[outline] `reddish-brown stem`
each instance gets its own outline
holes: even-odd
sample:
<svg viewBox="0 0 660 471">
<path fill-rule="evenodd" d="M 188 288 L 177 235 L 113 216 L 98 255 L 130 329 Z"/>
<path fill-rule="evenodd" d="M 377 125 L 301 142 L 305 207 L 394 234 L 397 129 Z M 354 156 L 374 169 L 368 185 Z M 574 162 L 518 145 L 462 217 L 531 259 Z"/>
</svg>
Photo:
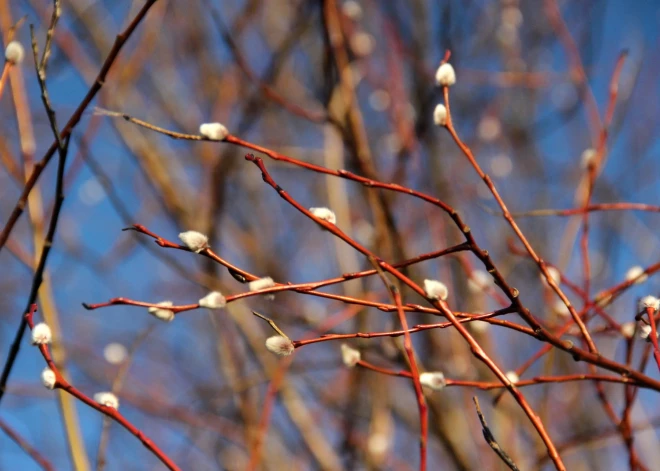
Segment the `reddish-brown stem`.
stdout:
<svg viewBox="0 0 660 471">
<path fill-rule="evenodd" d="M 413 379 L 413 373 L 405 370 L 399 370 L 397 371 L 382 367 L 377 366 L 370 363 L 364 360 L 360 360 L 355 364 L 369 370 L 370 370 L 386 375 L 391 376 L 402 377 L 406 378 Z"/>
<path fill-rule="evenodd" d="M 541 209 L 522 212 L 515 212 L 511 213 L 514 218 L 552 216 L 560 216 L 562 217 L 580 215 L 586 212 L 607 211 L 635 211 L 660 212 L 660 206 L 656 206 L 640 203 L 618 202 L 620 203 L 605 203 L 591 204 L 579 208 L 561 209 Z"/>
<path fill-rule="evenodd" d="M 12 65 L 9 61 L 5 61 L 0 79 L 0 100 L 2 97 L 3 93 L 6 82 Z"/>
<path fill-rule="evenodd" d="M 599 381 L 624 384 L 634 386 L 641 386 L 631 379 L 608 375 L 590 374 L 571 374 L 573 375 L 549 376 L 540 376 L 518 381 L 515 383 L 516 387 L 522 387 L 554 383 L 563 383 L 581 381 Z M 499 382 L 474 381 L 445 378 L 445 387 L 470 387 L 482 390 L 489 390 L 505 388 L 506 386 Z M 360 360 L 355 364 L 360 366 L 386 375 L 412 378 L 412 374 L 404 370 L 396 371 L 374 365 L 363 360 Z"/>
<path fill-rule="evenodd" d="M 614 114 L 618 89 L 618 81 L 620 73 L 622 69 L 625 53 L 618 60 L 610 85 L 610 98 L 603 125 L 599 135 L 599 140 L 596 149 L 596 154 L 592 163 L 588 164 L 587 171 L 587 189 L 582 206 L 584 208 L 589 206 L 598 174 L 602 169 L 606 149 L 608 133 L 608 129 Z M 591 267 L 589 253 L 589 211 L 582 212 L 582 233 L 580 241 L 580 246 L 582 255 L 584 282 L 584 292 L 586 297 L 590 298 Z"/>
<path fill-rule="evenodd" d="M 402 307 L 401 295 L 398 289 L 394 286 L 390 286 L 389 288 L 394 298 L 397 309 L 397 313 L 404 332 L 404 348 L 406 352 L 411 371 L 418 407 L 420 419 L 420 471 L 426 471 L 428 430 L 428 415 L 426 402 L 420 381 L 419 372 L 413 349 L 411 336 L 409 331 L 406 317 Z"/>
<path fill-rule="evenodd" d="M 631 384 L 637 386 L 637 384 L 633 379 L 616 376 L 593 374 L 572 374 L 574 375 L 551 376 L 540 376 L 518 381 L 515 383 L 516 387 L 523 387 L 541 384 L 573 382 L 580 381 L 601 381 L 615 383 Z M 497 382 L 491 382 L 469 381 L 446 379 L 446 386 L 474 387 L 483 390 L 500 389 L 504 387 L 503 383 Z"/>
<path fill-rule="evenodd" d="M 16 443 L 20 448 L 46 471 L 55 471 L 53 465 L 35 448 L 29 443 L 7 424 L 4 421 L 0 420 L 0 429 Z"/>
<path fill-rule="evenodd" d="M 505 218 L 520 240 L 545 277 L 548 283 L 561 299 L 568 308 L 575 322 L 578 326 L 589 348 L 590 353 L 597 354 L 597 349 L 585 325 L 568 299 L 563 292 L 550 275 L 543 260 L 538 256 L 531 245 L 518 226 L 488 175 L 483 172 L 468 146 L 464 144 L 456 132 L 453 126 L 451 114 L 448 87 L 443 88 L 446 109 L 447 107 L 447 121 L 446 128 L 454 140 L 457 145 L 466 157 L 477 173 L 482 179 L 493 195 Z"/>
<path fill-rule="evenodd" d="M 649 324 L 651 328 L 651 332 L 649 336 L 651 343 L 653 346 L 653 353 L 658 367 L 660 370 L 660 347 L 658 344 L 658 338 L 656 322 L 655 315 L 656 311 L 653 307 L 647 306 L 646 309 L 646 313 L 649 319 Z"/>
<path fill-rule="evenodd" d="M 427 297 L 423 289 L 414 282 L 385 261 L 381 260 L 357 242 L 353 240 L 333 224 L 327 222 L 316 217 L 295 200 L 275 182 L 266 169 L 262 159 L 256 157 L 249 153 L 245 158 L 255 164 L 261 171 L 263 180 L 268 184 L 289 204 L 364 255 L 376 261 L 383 270 L 391 274 L 427 300 L 441 312 L 448 319 L 470 346 L 473 355 L 482 362 L 503 382 L 530 420 L 547 448 L 551 458 L 558 470 L 565 470 L 562 460 L 557 453 L 554 445 L 538 416 L 534 412 L 523 395 L 510 381 L 505 374 L 486 353 L 479 344 L 459 321 L 444 301 L 432 300 Z M 465 232 L 469 232 L 468 228 Z"/>
<path fill-rule="evenodd" d="M 247 297 L 268 294 L 272 294 L 283 291 L 290 291 L 338 300 L 344 302 L 374 307 L 386 312 L 396 311 L 396 306 L 389 304 L 374 302 L 357 298 L 315 291 L 319 288 L 376 274 L 376 270 L 366 270 L 361 272 L 347 273 L 339 277 L 321 281 L 297 284 L 277 284 L 271 288 L 241 293 L 225 297 L 228 303 Z M 425 254 L 397 263 L 395 267 L 405 267 L 423 261 L 458 252 L 468 250 L 468 245 L 464 243 L 446 249 Z M 113 305 L 131 305 L 141 307 L 159 307 L 154 303 L 147 303 L 124 298 L 114 298 L 106 302 L 94 304 L 82 303 L 86 309 L 92 310 Z M 246 280 L 255 280 L 260 278 L 229 263 L 208 248 L 199 253 L 228 268 L 241 276 Z M 142 225 L 137 224 L 124 230 L 134 230 L 154 238 L 156 243 L 162 247 L 190 251 L 187 247 L 167 240 L 152 232 Z M 423 312 L 435 315 L 440 315 L 436 309 L 412 304 L 404 306 L 405 311 Z M 170 310 L 176 313 L 200 308 L 199 304 L 190 304 L 179 306 L 172 306 Z M 508 309 L 498 311 L 496 315 L 504 314 L 512 311 Z M 461 317 L 473 317 L 473 315 L 465 313 L 456 313 Z M 505 322 L 501 325 L 509 324 Z"/>
<path fill-rule="evenodd" d="M 340 334 L 326 334 L 316 338 L 301 340 L 293 340 L 294 348 L 297 348 L 316 343 L 339 340 L 344 340 L 354 338 L 398 337 L 404 335 L 405 330 L 398 331 L 376 332 Z M 493 317 L 505 313 L 505 310 L 495 311 L 495 312 L 482 315 L 474 315 L 474 317 L 460 319 L 459 322 L 464 323 L 475 321 L 486 321 L 496 325 L 501 325 L 511 328 L 515 328 L 519 331 L 533 336 L 533 331 L 525 327 L 493 319 Z M 445 323 L 415 325 L 407 330 L 412 333 L 428 330 L 448 328 L 454 325 L 450 322 L 444 322 Z"/>
<path fill-rule="evenodd" d="M 281 362 L 273 377 L 272 377 L 265 395 L 263 408 L 252 448 L 251 450 L 249 463 L 246 469 L 248 471 L 253 471 L 257 469 L 261 460 L 263 444 L 268 428 L 272 411 L 278 391 L 282 383 L 291 364 L 293 357 L 288 357 Z"/>
<path fill-rule="evenodd" d="M 516 289 L 510 286 L 492 262 L 488 253 L 480 248 L 469 228 L 463 221 L 460 215 L 452 208 L 436 198 L 400 185 L 379 182 L 342 170 L 332 170 L 289 157 L 264 147 L 243 140 L 230 134 L 223 142 L 241 146 L 261 152 L 273 159 L 286 162 L 296 166 L 327 175 L 332 175 L 361 183 L 367 186 L 410 195 L 432 204 L 446 212 L 458 228 L 464 235 L 471 251 L 484 263 L 485 268 L 491 273 L 497 285 L 502 289 L 524 321 L 534 330 L 536 338 L 543 341 L 572 355 L 576 360 L 585 361 L 606 369 L 629 376 L 655 390 L 660 390 L 660 382 L 623 364 L 611 360 L 601 355 L 580 348 L 571 342 L 567 342 L 548 331 L 529 311 L 521 302 Z M 199 135 L 174 132 L 131 117 L 125 114 L 112 112 L 103 112 L 108 115 L 122 117 L 128 121 L 176 139 L 183 139 L 199 141 L 207 139 Z M 627 282 L 626 287 L 633 283 Z M 648 270 L 650 274 L 651 266 Z"/>
<path fill-rule="evenodd" d="M 169 469 L 173 471 L 180 471 L 180 469 L 149 437 L 136 427 L 115 409 L 98 403 L 83 393 L 65 380 L 54 363 L 50 354 L 49 348 L 45 343 L 37 346 L 49 368 L 55 373 L 56 379 L 55 388 L 62 389 L 90 407 L 99 411 L 117 422 L 142 442 L 142 444 L 156 456 Z M 27 324 L 31 331 L 34 327 L 33 316 L 37 308 L 36 304 L 33 304 L 25 317 Z"/>
</svg>

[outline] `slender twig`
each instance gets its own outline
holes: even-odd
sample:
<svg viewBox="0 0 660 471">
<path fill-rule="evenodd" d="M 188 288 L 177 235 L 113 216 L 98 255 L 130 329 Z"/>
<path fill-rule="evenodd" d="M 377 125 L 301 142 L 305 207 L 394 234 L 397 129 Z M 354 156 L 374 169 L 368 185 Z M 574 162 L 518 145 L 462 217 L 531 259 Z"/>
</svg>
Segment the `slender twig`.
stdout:
<svg viewBox="0 0 660 471">
<path fill-rule="evenodd" d="M 136 15 L 124 31 L 117 35 L 116 39 L 93 84 L 60 133 L 60 139 L 67 139 L 82 117 L 84 112 L 101 89 L 110 70 L 124 45 L 144 18 L 149 10 L 158 0 L 147 0 L 145 4 Z M 0 251 L 3 248 L 16 223 L 24 210 L 28 196 L 36 184 L 43 171 L 54 155 L 58 148 L 57 142 L 54 142 L 40 161 L 36 163 L 31 174 L 28 179 L 18 200 L 0 234 Z"/>
<path fill-rule="evenodd" d="M 3 93 L 5 84 L 9 76 L 9 74 L 10 70 L 13 65 L 13 63 L 8 61 L 5 61 L 2 69 L 2 73 L 0 76 L 0 98 L 2 98 Z"/>
<path fill-rule="evenodd" d="M 347 235 L 333 224 L 319 218 L 314 215 L 294 199 L 279 185 L 275 181 L 268 172 L 262 160 L 251 154 L 245 156 L 246 160 L 253 162 L 261 171 L 263 180 L 275 190 L 280 197 L 300 212 L 330 232 L 367 257 L 374 257 L 382 269 L 395 277 L 423 297 L 439 310 L 451 322 L 454 327 L 470 346 L 472 354 L 487 366 L 507 388 L 532 423 L 545 445 L 558 471 L 566 469 L 557 451 L 543 424 L 531 407 L 524 396 L 515 386 L 456 317 L 454 313 L 449 309 L 446 302 L 429 299 L 422 288 L 409 278 L 386 262 L 377 258 L 367 249 Z"/>
<path fill-rule="evenodd" d="M 519 471 L 519 469 L 512 459 L 500 446 L 497 442 L 488 426 L 485 418 L 480 408 L 479 402 L 476 396 L 472 396 L 478 416 L 482 426 L 483 437 L 491 448 L 512 471 Z"/>
<path fill-rule="evenodd" d="M 563 217 L 580 215 L 586 212 L 609 211 L 642 211 L 660 213 L 660 206 L 656 206 L 642 203 L 622 202 L 616 203 L 605 203 L 591 204 L 579 208 L 561 209 L 541 209 L 522 212 L 511 212 L 513 218 L 537 217 L 554 216 L 559 216 Z M 500 214 L 496 211 L 484 206 L 484 210 L 492 214 Z"/>
<path fill-rule="evenodd" d="M 0 429 L 8 436 L 28 455 L 43 469 L 46 471 L 54 471 L 55 469 L 51 463 L 34 447 L 29 443 L 7 424 L 2 420 L 0 420 Z"/>
<path fill-rule="evenodd" d="M 116 376 L 112 384 L 111 391 L 114 395 L 119 395 L 123 387 L 130 366 L 137 350 L 140 345 L 154 329 L 154 324 L 144 330 L 132 343 L 125 357 L 122 361 Z M 97 452 L 96 463 L 96 471 L 103 471 L 107 462 L 106 455 L 110 434 L 111 419 L 106 415 L 103 420 L 103 424 Z"/>
<path fill-rule="evenodd" d="M 133 435 L 141 441 L 143 445 L 159 458 L 162 463 L 169 469 L 175 471 L 180 471 L 180 469 L 155 443 L 114 408 L 98 403 L 83 393 L 64 378 L 53 361 L 47 344 L 40 344 L 38 347 L 48 367 L 55 373 L 56 381 L 54 388 L 61 389 L 65 391 L 90 407 L 113 419 L 121 425 Z M 33 304 L 25 315 L 26 323 L 31 330 L 34 328 L 33 316 L 37 309 L 36 304 Z"/>
<path fill-rule="evenodd" d="M 76 125 L 80 120 L 84 111 L 91 102 L 101 88 L 110 69 L 122 48 L 149 10 L 157 0 L 148 0 L 124 31 L 117 36 L 115 42 L 94 83 L 55 141 L 41 160 L 35 165 L 31 174 L 26 183 L 22 193 L 7 222 L 0 233 L 0 252 L 4 246 L 18 219 L 25 208 L 28 196 L 34 187 L 42 172 L 57 150 L 61 153 L 64 149 L 61 142 L 67 141 Z M 22 318 L 19 327 L 12 343 L 0 377 L 0 402 L 3 398 L 8 379 L 19 351 L 21 340 L 26 329 L 26 324 Z M 31 292 L 28 298 L 28 305 L 33 303 L 36 297 L 50 249 L 50 244 L 46 242 L 34 277 Z M 54 211 L 45 241 L 52 241 L 56 228 L 60 209 Z M 58 185 L 57 192 L 58 198 L 63 198 L 62 186 L 64 166 L 64 159 L 60 153 L 61 158 L 58 170 Z M 61 203 L 55 207 L 61 209 Z"/>
<path fill-rule="evenodd" d="M 272 329 L 281 336 L 287 339 L 289 339 L 289 338 L 277 325 L 273 320 L 255 311 L 252 311 L 252 314 L 258 317 L 267 322 Z"/>
<path fill-rule="evenodd" d="M 270 381 L 265 395 L 263 407 L 254 441 L 251 448 L 250 459 L 245 471 L 252 471 L 257 470 L 262 457 L 262 450 L 276 398 L 279 390 L 286 376 L 292 361 L 292 357 L 286 357 L 279 365 L 276 371 Z M 274 323 L 270 325 L 279 333 L 281 332 Z M 255 312 L 252 313 L 264 318 Z M 267 319 L 269 323 L 273 322 Z"/>
<path fill-rule="evenodd" d="M 403 347 L 407 357 L 417 402 L 420 420 L 420 436 L 419 440 L 420 458 L 420 471 L 425 471 L 427 467 L 428 416 L 428 408 L 420 380 L 420 376 L 419 369 L 413 348 L 412 340 L 405 314 L 402 308 L 402 299 L 399 289 L 393 284 L 387 278 L 375 257 L 369 255 L 369 260 L 375 268 L 397 307 L 397 312 L 400 323 L 403 329 L 404 338 Z"/>
<path fill-rule="evenodd" d="M 521 301 L 518 290 L 510 286 L 492 261 L 489 254 L 481 248 L 475 239 L 469 227 L 463 220 L 459 213 L 447 204 L 434 197 L 400 185 L 380 182 L 343 170 L 336 170 L 330 169 L 293 158 L 270 149 L 239 138 L 230 134 L 223 142 L 240 146 L 262 153 L 274 160 L 288 163 L 314 172 L 346 179 L 357 182 L 369 187 L 383 189 L 413 196 L 437 207 L 446 212 L 463 234 L 470 249 L 484 265 L 486 269 L 493 277 L 497 286 L 502 289 L 511 302 L 516 311 L 533 330 L 537 339 L 544 341 L 553 347 L 558 348 L 570 354 L 577 360 L 588 362 L 611 371 L 628 376 L 655 390 L 660 390 L 660 382 L 624 364 L 619 363 L 603 356 L 581 348 L 571 342 L 567 342 L 544 327 L 530 312 Z M 122 113 L 108 112 L 113 116 L 127 117 L 128 121 L 174 138 L 194 140 L 203 140 L 203 136 L 173 132 L 133 118 Z M 155 238 L 157 243 L 164 246 L 159 240 L 158 236 L 140 229 L 135 229 Z M 633 282 L 627 282 L 625 286 L 630 286 Z M 236 272 L 241 274 L 240 269 Z"/>
<path fill-rule="evenodd" d="M 550 275 L 543 260 L 538 256 L 529 242 L 520 229 L 511 215 L 495 187 L 491 179 L 481 168 L 468 146 L 464 144 L 454 129 L 451 115 L 449 97 L 449 87 L 443 87 L 445 103 L 447 110 L 447 123 L 446 127 L 453 139 L 477 173 L 484 182 L 494 196 L 496 201 L 502 210 L 503 216 L 512 228 L 532 258 L 537 264 L 549 285 L 561 299 L 568 308 L 575 322 L 578 326 L 589 348 L 590 353 L 597 355 L 598 351 L 592 338 L 584 323 L 578 315 L 575 309 L 561 289 Z"/>
</svg>

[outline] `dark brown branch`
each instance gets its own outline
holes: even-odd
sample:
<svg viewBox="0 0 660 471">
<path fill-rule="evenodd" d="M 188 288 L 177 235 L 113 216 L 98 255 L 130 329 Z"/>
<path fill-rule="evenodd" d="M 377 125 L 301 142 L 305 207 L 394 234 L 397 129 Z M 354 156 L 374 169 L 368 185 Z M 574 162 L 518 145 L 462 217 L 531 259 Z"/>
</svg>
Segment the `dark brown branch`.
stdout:
<svg viewBox="0 0 660 471">
<path fill-rule="evenodd" d="M 493 451 L 495 452 L 510 469 L 514 471 L 519 471 L 519 469 L 508 454 L 498 444 L 488 426 L 484 416 L 482 413 L 477 397 L 475 395 L 473 398 L 478 416 L 482 426 L 482 430 L 484 438 Z"/>
</svg>

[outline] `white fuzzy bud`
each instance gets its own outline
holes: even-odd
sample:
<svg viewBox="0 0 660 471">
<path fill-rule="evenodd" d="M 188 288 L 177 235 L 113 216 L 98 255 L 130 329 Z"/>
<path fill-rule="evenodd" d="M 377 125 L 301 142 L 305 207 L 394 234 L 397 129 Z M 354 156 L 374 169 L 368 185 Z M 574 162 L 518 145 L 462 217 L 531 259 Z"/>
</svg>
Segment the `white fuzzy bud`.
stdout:
<svg viewBox="0 0 660 471">
<path fill-rule="evenodd" d="M 355 366 L 361 359 L 361 354 L 358 350 L 351 347 L 346 344 L 342 344 L 341 346 L 342 360 L 345 366 L 351 368 Z"/>
<path fill-rule="evenodd" d="M 510 382 L 514 384 L 518 383 L 520 379 L 519 378 L 518 374 L 514 371 L 507 371 L 505 375 Z"/>
<path fill-rule="evenodd" d="M 587 148 L 589 149 L 584 150 L 581 156 L 581 166 L 583 169 L 587 169 L 593 165 L 595 164 L 596 155 L 597 155 L 595 150 L 591 148 Z"/>
<path fill-rule="evenodd" d="M 483 291 L 490 286 L 493 280 L 491 276 L 485 271 L 481 270 L 473 270 L 470 274 L 467 284 L 468 289 L 473 293 L 479 293 Z"/>
<path fill-rule="evenodd" d="M 270 351 L 278 355 L 283 356 L 287 356 L 292 354 L 294 350 L 294 346 L 292 342 L 288 338 L 278 335 L 270 337 L 266 340 L 266 348 Z"/>
<path fill-rule="evenodd" d="M 158 319 L 168 322 L 172 321 L 174 319 L 175 315 L 173 311 L 165 308 L 174 306 L 173 305 L 172 301 L 162 301 L 157 304 L 157 306 L 153 306 L 148 308 L 148 312 Z"/>
<path fill-rule="evenodd" d="M 420 374 L 419 379 L 422 386 L 425 386 L 433 390 L 439 390 L 443 389 L 446 385 L 444 374 L 441 372 L 425 372 Z"/>
<path fill-rule="evenodd" d="M 456 75 L 454 69 L 452 65 L 448 63 L 444 63 L 439 66 L 436 72 L 435 80 L 438 85 L 443 86 L 453 86 L 456 82 Z"/>
<path fill-rule="evenodd" d="M 23 60 L 25 55 L 23 46 L 19 42 L 15 41 L 11 41 L 6 47 L 5 52 L 5 60 L 12 64 L 20 64 Z"/>
<path fill-rule="evenodd" d="M 478 320 L 476 320 L 469 323 L 471 327 L 474 332 L 482 334 L 487 332 L 490 328 L 490 323 L 484 321 Z"/>
<path fill-rule="evenodd" d="M 362 8 L 358 2 L 354 0 L 348 0 L 343 2 L 341 9 L 343 14 L 349 18 L 355 21 L 359 20 L 362 16 Z"/>
<path fill-rule="evenodd" d="M 270 277 L 264 277 L 259 279 L 252 281 L 248 283 L 248 287 L 249 291 L 258 291 L 264 289 L 270 288 L 275 286 L 274 280 Z"/>
<path fill-rule="evenodd" d="M 633 337 L 636 327 L 636 326 L 635 322 L 628 322 L 621 325 L 620 330 L 621 333 L 624 337 L 629 339 Z"/>
<path fill-rule="evenodd" d="M 119 401 L 116 395 L 110 392 L 99 392 L 94 395 L 94 400 L 98 403 L 107 407 L 115 409 L 118 409 L 119 405 Z"/>
<path fill-rule="evenodd" d="M 372 53 L 376 46 L 376 40 L 372 35 L 367 33 L 363 31 L 359 31 L 350 36 L 350 44 L 353 51 L 357 56 L 362 57 L 366 56 Z M 353 82 L 357 84 L 357 81 Z"/>
<path fill-rule="evenodd" d="M 549 266 L 547 267 L 546 268 L 549 276 L 555 283 L 555 284 L 559 286 L 561 282 L 561 275 L 558 269 L 554 267 L 550 266 Z M 543 283 L 547 286 L 549 286 L 549 284 L 544 274 L 542 273 L 541 272 L 540 277 Z"/>
<path fill-rule="evenodd" d="M 563 317 L 565 318 L 570 316 L 570 311 L 568 307 L 562 300 L 559 299 L 554 302 L 553 306 L 553 310 L 558 316 Z"/>
<path fill-rule="evenodd" d="M 445 284 L 437 280 L 425 279 L 424 282 L 424 288 L 426 295 L 429 299 L 438 300 L 446 300 L 448 296 L 448 290 Z"/>
<path fill-rule="evenodd" d="M 212 291 L 204 297 L 199 300 L 199 306 L 211 309 L 223 309 L 226 305 L 226 299 L 220 292 L 216 291 Z"/>
<path fill-rule="evenodd" d="M 35 345 L 49 344 L 52 340 L 52 333 L 50 327 L 45 323 L 38 323 L 33 327 L 32 332 L 32 344 Z"/>
<path fill-rule="evenodd" d="M 200 232 L 194 231 L 187 231 L 179 234 L 179 238 L 187 248 L 196 253 L 198 253 L 207 248 L 208 248 L 208 237 Z"/>
<path fill-rule="evenodd" d="M 648 279 L 648 275 L 644 271 L 643 267 L 639 266 L 632 266 L 626 273 L 625 277 L 626 281 L 630 281 L 634 280 L 633 284 L 642 284 Z"/>
<path fill-rule="evenodd" d="M 660 300 L 658 300 L 658 298 L 649 295 L 641 299 L 640 304 L 640 305 L 642 309 L 648 307 L 649 307 L 657 311 L 660 307 Z"/>
<path fill-rule="evenodd" d="M 46 368 L 42 371 L 41 376 L 42 384 L 48 389 L 52 390 L 55 386 L 56 382 L 56 376 L 53 370 Z"/>
<path fill-rule="evenodd" d="M 327 222 L 332 224 L 336 224 L 336 216 L 334 212 L 328 208 L 324 207 L 319 207 L 317 208 L 313 207 L 308 210 L 316 217 Z"/>
<path fill-rule="evenodd" d="M 649 325 L 645 324 L 641 326 L 640 331 L 640 337 L 643 339 L 647 339 L 645 340 L 650 341 L 650 339 L 649 338 L 652 332 L 652 327 Z M 656 329 L 656 338 L 660 336 L 660 332 Z"/>
<path fill-rule="evenodd" d="M 220 123 L 215 122 L 213 123 L 205 123 L 199 126 L 199 130 L 200 134 L 204 137 L 210 140 L 223 141 L 229 134 L 229 133 L 226 127 Z"/>
<path fill-rule="evenodd" d="M 599 307 L 603 308 L 610 304 L 612 300 L 612 294 L 606 291 L 602 292 L 598 293 L 595 298 L 596 304 Z"/>
<path fill-rule="evenodd" d="M 119 343 L 114 342 L 107 345 L 104 349 L 103 354 L 106 361 L 111 364 L 116 365 L 120 364 L 125 361 L 126 357 L 128 356 L 128 352 L 125 346 Z"/>
<path fill-rule="evenodd" d="M 433 119 L 435 124 L 439 126 L 445 126 L 447 123 L 447 117 L 448 115 L 447 110 L 444 104 L 438 104 L 435 108 L 433 114 Z"/>
<path fill-rule="evenodd" d="M 367 443 L 367 448 L 371 454 L 377 456 L 381 456 L 388 452 L 391 447 L 391 442 L 390 438 L 387 434 L 383 433 L 372 433 L 369 437 Z"/>
</svg>

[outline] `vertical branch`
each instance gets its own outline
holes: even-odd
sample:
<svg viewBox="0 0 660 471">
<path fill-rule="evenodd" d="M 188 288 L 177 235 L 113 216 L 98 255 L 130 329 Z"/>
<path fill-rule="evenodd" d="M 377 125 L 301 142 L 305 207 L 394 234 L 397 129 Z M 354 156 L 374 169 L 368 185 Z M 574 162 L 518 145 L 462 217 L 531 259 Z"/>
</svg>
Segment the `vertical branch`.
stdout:
<svg viewBox="0 0 660 471">
<path fill-rule="evenodd" d="M 562 471 L 566 469 L 553 442 L 540 419 L 533 410 L 522 393 L 515 386 L 456 317 L 444 301 L 432 300 L 427 297 L 423 289 L 412 280 L 390 265 L 374 256 L 370 251 L 348 236 L 333 224 L 318 218 L 302 206 L 294 199 L 280 186 L 275 182 L 266 169 L 262 159 L 256 157 L 249 153 L 245 159 L 254 163 L 260 170 L 262 174 L 262 179 L 276 191 L 280 197 L 306 216 L 366 256 L 371 257 L 378 261 L 378 265 L 385 271 L 391 274 L 414 291 L 425 298 L 447 318 L 469 345 L 474 356 L 485 364 L 507 388 L 529 419 L 546 447 L 549 455 L 557 469 Z"/>
<path fill-rule="evenodd" d="M 114 43 L 93 84 L 65 126 L 60 135 L 61 140 L 67 139 L 81 119 L 84 112 L 101 89 L 110 70 L 124 45 L 144 18 L 149 10 L 158 0 L 148 0 L 124 31 L 117 35 Z M 2 250 L 14 227 L 24 210 L 28 196 L 36 184 L 41 174 L 59 148 L 58 142 L 54 142 L 40 161 L 34 167 L 17 202 L 0 234 L 0 251 Z M 0 377 L 0 399 L 3 389 L 4 382 Z"/>
<path fill-rule="evenodd" d="M 573 318 L 586 342 L 591 353 L 597 353 L 598 351 L 593 340 L 584 323 L 566 296 L 561 289 L 548 273 L 545 263 L 536 253 L 531 245 L 518 226 L 488 175 L 480 167 L 471 151 L 462 141 L 454 129 L 451 115 L 449 99 L 449 91 L 448 87 L 443 87 L 445 102 L 447 110 L 447 120 L 446 127 L 453 139 L 475 170 L 485 183 L 493 195 L 505 218 L 527 250 L 529 254 L 536 263 L 549 284 L 562 301 L 568 308 Z"/>
<path fill-rule="evenodd" d="M 428 414 L 426 402 L 420 381 L 419 370 L 417 366 L 413 349 L 411 337 L 408 326 L 407 320 L 402 308 L 402 303 L 400 291 L 393 285 L 388 285 L 388 288 L 394 298 L 395 303 L 397 307 L 397 313 L 404 332 L 404 347 L 407 355 L 411 370 L 413 383 L 415 391 L 419 412 L 420 420 L 420 471 L 425 471 L 427 464 L 428 419 Z"/>
<path fill-rule="evenodd" d="M 135 355 L 138 348 L 147 337 L 154 330 L 154 324 L 142 332 L 135 340 L 130 347 L 126 357 L 121 364 L 118 372 L 112 384 L 111 391 L 113 394 L 118 395 L 122 389 L 126 377 Z M 101 471 L 105 468 L 106 462 L 106 453 L 109 441 L 109 432 L 112 421 L 109 417 L 105 416 L 103 420 L 102 430 L 96 457 L 96 471 Z"/>
<path fill-rule="evenodd" d="M 18 219 L 23 212 L 29 195 L 44 169 L 56 151 L 60 152 L 60 168 L 58 168 L 58 189 L 56 190 L 58 197 L 63 198 L 61 185 L 63 181 L 64 149 L 63 141 L 68 139 L 76 125 L 80 120 L 84 111 L 102 87 L 107 75 L 123 46 L 157 0 L 148 0 L 125 30 L 117 36 L 114 45 L 102 67 L 95 82 L 72 116 L 40 162 L 35 165 L 26 183 L 19 200 L 0 234 L 0 251 L 5 244 Z M 41 283 L 45 266 L 56 227 L 62 200 L 55 207 L 41 257 L 34 276 L 30 294 L 28 298 L 28 305 L 34 303 Z M 7 382 L 20 348 L 21 340 L 27 327 L 25 322 L 22 318 L 11 346 L 0 377 L 0 402 L 4 396 Z"/>
<path fill-rule="evenodd" d="M 250 459 L 246 471 L 254 471 L 258 469 L 262 456 L 263 445 L 266 437 L 271 417 L 277 394 L 291 364 L 293 357 L 288 357 L 281 361 L 270 381 L 267 389 L 263 403 L 263 407 L 258 425 L 251 448 L 250 455 Z"/>
<path fill-rule="evenodd" d="M 418 406 L 420 422 L 420 438 L 419 442 L 420 452 L 420 471 L 426 470 L 427 464 L 428 421 L 428 410 L 421 383 L 419 370 L 415 356 L 411 337 L 406 316 L 403 310 L 401 295 L 397 287 L 390 283 L 374 256 L 370 256 L 369 260 L 375 268 L 387 289 L 389 294 L 397 308 L 397 314 L 403 330 L 404 339 L 403 343 L 405 352 L 408 360 L 412 380 L 415 391 Z"/>
</svg>

